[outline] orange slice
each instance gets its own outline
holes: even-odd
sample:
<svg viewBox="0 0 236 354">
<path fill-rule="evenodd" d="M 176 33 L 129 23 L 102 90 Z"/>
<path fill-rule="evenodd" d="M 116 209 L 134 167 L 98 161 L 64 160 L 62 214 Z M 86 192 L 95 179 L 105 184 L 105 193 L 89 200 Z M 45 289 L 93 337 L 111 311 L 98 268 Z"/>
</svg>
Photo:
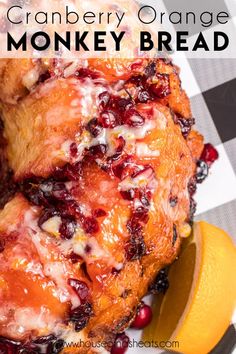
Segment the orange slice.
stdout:
<svg viewBox="0 0 236 354">
<path fill-rule="evenodd" d="M 151 324 L 143 331 L 143 339 L 151 341 L 154 340 L 158 342 L 168 341 L 164 349 L 176 351 L 186 354 L 206 354 L 216 345 L 223 335 L 231 321 L 232 316 L 236 303 L 236 249 L 230 237 L 222 230 L 205 222 L 199 222 L 194 225 L 193 233 L 191 237 L 184 240 L 182 251 L 179 258 L 171 267 L 169 273 L 169 278 L 170 286 L 165 295 L 155 297 L 153 305 L 154 309 L 154 318 Z M 170 341 L 179 342 L 171 347 Z"/>
</svg>

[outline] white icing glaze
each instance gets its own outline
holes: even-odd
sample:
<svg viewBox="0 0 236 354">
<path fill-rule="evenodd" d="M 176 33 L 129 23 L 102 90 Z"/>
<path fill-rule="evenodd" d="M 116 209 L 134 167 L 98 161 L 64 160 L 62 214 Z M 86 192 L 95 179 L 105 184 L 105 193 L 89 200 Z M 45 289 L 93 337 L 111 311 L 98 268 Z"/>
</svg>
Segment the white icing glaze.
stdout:
<svg viewBox="0 0 236 354">
<path fill-rule="evenodd" d="M 41 226 L 42 229 L 52 235 L 58 237 L 60 235 L 59 230 L 62 221 L 61 218 L 58 216 L 53 216 L 53 217 L 44 222 Z"/>
<path fill-rule="evenodd" d="M 38 80 L 40 75 L 40 71 L 38 67 L 36 65 L 35 67 L 26 73 L 22 78 L 22 84 L 29 90 L 35 85 Z"/>
<path fill-rule="evenodd" d="M 24 227 L 27 227 L 28 231 L 35 246 L 40 257 L 43 268 L 43 274 L 53 280 L 57 287 L 54 291 L 54 295 L 62 302 L 70 301 L 73 308 L 79 306 L 80 301 L 77 295 L 70 288 L 67 283 L 67 279 L 70 275 L 71 271 L 66 263 L 59 261 L 55 261 L 52 257 L 49 246 L 53 247 L 52 238 L 49 236 L 43 235 L 39 228 L 37 224 L 37 221 L 31 207 L 31 209 L 25 213 Z"/>
</svg>

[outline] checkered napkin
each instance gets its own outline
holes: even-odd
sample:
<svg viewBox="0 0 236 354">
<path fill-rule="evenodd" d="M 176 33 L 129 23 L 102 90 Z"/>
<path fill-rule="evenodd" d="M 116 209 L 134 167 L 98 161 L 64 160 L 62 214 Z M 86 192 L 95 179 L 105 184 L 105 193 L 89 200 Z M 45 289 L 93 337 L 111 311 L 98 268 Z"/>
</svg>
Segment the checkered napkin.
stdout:
<svg viewBox="0 0 236 354">
<path fill-rule="evenodd" d="M 172 55 L 174 61 L 181 69 L 181 78 L 183 87 L 186 91 L 191 100 L 193 115 L 196 119 L 196 127 L 204 136 L 206 142 L 210 142 L 215 145 L 219 153 L 219 160 L 214 163 L 211 169 L 209 177 L 205 180 L 203 184 L 198 185 L 198 190 L 195 199 L 198 205 L 195 220 L 204 220 L 217 226 L 222 228 L 230 234 L 236 243 L 236 59 L 189 59 L 183 54 L 182 58 L 175 58 L 175 54 Z M 194 11 L 197 5 L 197 10 L 218 12 L 223 11 L 230 13 L 231 17 L 230 22 L 235 28 L 235 46 L 236 44 L 236 0 L 164 0 L 163 2 L 158 0 L 141 1 L 146 5 L 150 5 L 169 13 L 175 8 L 175 11 Z M 220 342 L 210 354 L 236 354 L 236 333 L 235 329 L 236 325 L 231 325 Z M 153 349 L 143 349 L 131 348 L 128 353 L 142 353 L 147 352 L 153 354 L 158 352 Z M 203 30 L 197 27 L 191 28 L 191 36 Z M 131 336 L 138 340 L 136 331 L 131 331 Z M 196 353 L 198 352 L 196 343 Z M 236 323 L 236 317 L 233 322 Z"/>
</svg>

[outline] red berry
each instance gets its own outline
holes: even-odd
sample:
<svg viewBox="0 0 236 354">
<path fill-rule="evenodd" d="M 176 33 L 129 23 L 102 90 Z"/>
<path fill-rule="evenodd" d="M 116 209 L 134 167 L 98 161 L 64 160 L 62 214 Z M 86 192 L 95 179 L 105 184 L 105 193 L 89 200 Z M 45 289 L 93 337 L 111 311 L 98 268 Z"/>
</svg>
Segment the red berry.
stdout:
<svg viewBox="0 0 236 354">
<path fill-rule="evenodd" d="M 106 211 L 100 208 L 98 208 L 93 211 L 93 216 L 96 218 L 107 216 L 105 215 L 107 214 Z"/>
<path fill-rule="evenodd" d="M 106 110 L 101 113 L 98 119 L 99 123 L 105 128 L 114 128 L 117 124 L 117 117 L 118 119 L 116 112 L 111 110 Z"/>
<path fill-rule="evenodd" d="M 78 150 L 77 144 L 74 142 L 70 145 L 70 153 L 73 158 L 75 158 L 77 156 Z"/>
<path fill-rule="evenodd" d="M 129 345 L 129 337 L 124 333 L 122 333 L 117 335 L 115 342 L 111 349 L 111 354 L 122 354 L 126 353 L 127 350 Z"/>
<path fill-rule="evenodd" d="M 148 325 L 149 325 L 152 319 L 152 311 L 151 307 L 143 303 L 139 306 L 136 316 L 131 326 L 133 328 L 138 329 L 142 329 Z"/>
<path fill-rule="evenodd" d="M 87 284 L 84 282 L 76 279 L 70 278 L 68 279 L 68 283 L 76 293 L 79 297 L 82 302 L 83 302 L 88 298 L 89 294 L 89 290 Z"/>
<path fill-rule="evenodd" d="M 97 221 L 94 217 L 85 217 L 83 221 L 83 228 L 86 233 L 93 234 L 98 232 L 99 230 L 99 225 Z"/>
<path fill-rule="evenodd" d="M 200 158 L 200 160 L 202 160 L 208 164 L 209 166 L 218 159 L 219 155 L 217 151 L 212 144 L 208 143 L 206 144 L 205 145 L 202 154 Z"/>
<path fill-rule="evenodd" d="M 144 117 L 141 116 L 136 110 L 132 108 L 132 109 L 127 110 L 127 113 L 126 111 L 124 116 L 125 120 L 125 123 L 130 126 L 133 127 L 139 127 L 144 125 L 145 121 Z"/>
</svg>

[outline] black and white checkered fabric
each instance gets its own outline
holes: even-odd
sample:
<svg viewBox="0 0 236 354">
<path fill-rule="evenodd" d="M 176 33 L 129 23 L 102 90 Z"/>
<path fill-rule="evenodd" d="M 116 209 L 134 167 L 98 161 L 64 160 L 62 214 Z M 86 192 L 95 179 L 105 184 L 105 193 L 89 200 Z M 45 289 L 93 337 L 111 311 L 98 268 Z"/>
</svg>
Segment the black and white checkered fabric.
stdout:
<svg viewBox="0 0 236 354">
<path fill-rule="evenodd" d="M 236 244 L 236 58 L 232 59 L 203 59 L 199 58 L 189 59 L 183 53 L 182 57 L 175 58 L 175 54 L 172 55 L 174 61 L 181 69 L 181 78 L 183 87 L 186 91 L 191 100 L 193 116 L 196 118 L 196 127 L 204 136 L 206 142 L 210 142 L 215 145 L 219 153 L 219 160 L 215 162 L 211 169 L 210 174 L 206 181 L 202 184 L 198 186 L 197 194 L 195 198 L 197 202 L 197 211 L 195 220 L 204 220 L 217 226 L 228 232 L 232 237 Z M 205 11 L 226 11 L 231 14 L 230 24 L 235 27 L 235 35 L 236 33 L 236 0 L 166 0 L 162 1 L 156 0 L 146 0 L 141 3 L 153 6 L 166 12 L 177 11 L 194 11 L 194 9 Z M 236 354 L 236 335 L 235 326 L 231 325 L 228 330 L 218 345 L 210 354 L 228 354 L 232 353 Z M 158 353 L 157 349 L 141 349 L 133 348 L 128 351 L 129 354 L 133 353 L 140 354 L 148 351 L 151 354 Z M 138 340 L 141 336 L 136 332 L 131 330 L 131 336 Z M 195 31 L 191 29 L 191 35 L 204 30 L 194 26 Z M 236 324 L 236 314 L 232 320 Z M 198 352 L 196 343 L 196 353 Z M 236 44 L 236 35 L 235 36 L 235 46 Z"/>
</svg>

